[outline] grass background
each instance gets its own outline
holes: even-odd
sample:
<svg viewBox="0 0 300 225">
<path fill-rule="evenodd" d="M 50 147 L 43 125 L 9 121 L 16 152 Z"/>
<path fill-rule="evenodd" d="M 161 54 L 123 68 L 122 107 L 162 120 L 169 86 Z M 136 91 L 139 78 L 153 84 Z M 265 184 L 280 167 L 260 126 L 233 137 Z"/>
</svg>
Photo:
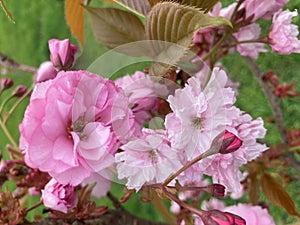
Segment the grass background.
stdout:
<svg viewBox="0 0 300 225">
<path fill-rule="evenodd" d="M 44 61 L 49 60 L 49 52 L 47 43 L 50 38 L 60 38 L 58 39 L 70 38 L 72 43 L 77 44 L 76 39 L 72 37 L 69 29 L 65 21 L 63 0 L 21 0 L 17 1 L 5 1 L 6 5 L 14 17 L 16 24 L 11 23 L 5 15 L 4 11 L 0 10 L 0 52 L 10 57 L 19 62 L 37 67 Z M 223 64 L 227 67 L 228 73 L 234 81 L 240 82 L 240 97 L 238 98 L 237 105 L 244 110 L 250 113 L 254 117 L 261 117 L 265 119 L 272 116 L 266 100 L 256 81 L 241 57 L 237 54 L 233 54 L 223 59 Z M 266 53 L 261 55 L 257 62 L 262 70 L 266 72 L 271 69 L 279 75 L 281 81 L 300 83 L 300 55 L 294 54 L 286 56 L 282 56 L 277 54 Z M 85 69 L 99 56 L 108 50 L 97 42 L 91 31 L 89 19 L 90 18 L 86 17 L 86 43 L 79 58 L 78 57 L 75 68 Z M 291 99 L 286 99 L 281 102 L 287 127 L 300 129 L 300 98 L 295 98 Z M 136 196 L 127 203 L 126 207 L 132 212 L 139 212 L 140 215 L 150 219 L 161 220 L 161 216 L 155 211 L 150 203 L 141 203 Z M 17 141 L 19 136 L 18 129 L 18 125 L 21 121 L 28 100 L 24 104 L 20 105 L 13 115 L 8 124 L 9 130 Z M 271 206 L 271 213 L 274 217 L 277 225 L 284 225 L 296 221 L 296 219 L 287 215 L 284 211 L 275 206 Z M 19 71 L 10 71 L 6 76 L 12 77 L 16 84 L 24 84 L 28 86 L 32 83 L 33 75 L 24 73 Z M 299 212 L 300 210 L 300 182 L 296 181 L 286 187 L 294 199 Z M 266 123 L 266 127 L 268 131 L 266 138 L 268 143 L 273 144 L 280 142 L 276 128 L 273 124 Z M 6 156 L 5 147 L 8 142 L 8 140 L 0 128 L 0 149 Z M 300 0 L 291 0 L 287 7 L 291 9 L 300 8 Z M 122 188 L 118 185 L 114 185 L 113 192 L 120 197 Z M 267 34 L 268 30 L 269 22 L 262 21 L 263 34 Z M 39 197 L 35 197 L 28 202 L 28 204 L 38 201 Z M 300 16 L 293 20 L 300 27 Z M 5 93 L 0 98 L 0 105 L 3 100 L 9 93 Z M 41 213 L 42 207 L 35 211 L 30 215 Z M 91 3 L 101 5 L 100 1 L 95 0 Z M 7 106 L 8 109 L 15 102 L 11 101 Z M 225 5 L 233 1 L 225 0 Z M 133 71 L 133 68 L 127 68 L 127 70 Z M 108 202 L 104 198 L 103 203 Z"/>
</svg>

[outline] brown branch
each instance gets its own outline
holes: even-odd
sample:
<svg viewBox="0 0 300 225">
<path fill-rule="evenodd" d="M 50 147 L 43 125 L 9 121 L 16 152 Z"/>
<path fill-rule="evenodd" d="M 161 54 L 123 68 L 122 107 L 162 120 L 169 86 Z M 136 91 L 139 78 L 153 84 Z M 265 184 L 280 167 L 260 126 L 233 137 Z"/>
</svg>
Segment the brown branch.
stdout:
<svg viewBox="0 0 300 225">
<path fill-rule="evenodd" d="M 168 224 L 161 222 L 155 222 L 139 218 L 125 211 L 115 210 L 109 210 L 109 211 L 102 215 L 97 217 L 93 217 L 85 220 L 81 220 L 81 221 L 75 219 L 59 220 L 48 218 L 45 219 L 39 222 L 27 223 L 23 223 L 19 225 L 63 225 L 67 224 L 72 225 L 168 225 Z"/>
<path fill-rule="evenodd" d="M 0 54 L 0 66 L 6 69 L 8 69 L 21 70 L 27 72 L 34 73 L 38 70 L 36 68 L 28 65 L 22 64 L 21 64 L 17 62 L 12 59 L 11 59 L 5 55 L 4 56 L 1 52 Z"/>
<path fill-rule="evenodd" d="M 260 69 L 253 59 L 249 57 L 243 57 L 247 64 L 250 69 L 257 79 L 268 101 L 271 108 L 278 131 L 283 142 L 286 148 L 288 148 L 288 141 L 286 129 L 284 121 L 283 113 L 282 112 L 278 97 L 274 95 L 268 85 L 264 80 L 263 82 L 263 76 L 264 74 Z M 291 165 L 299 171 L 300 171 L 300 166 L 299 162 L 295 159 L 294 155 L 291 151 L 285 155 L 284 156 L 285 159 L 289 161 Z"/>
</svg>

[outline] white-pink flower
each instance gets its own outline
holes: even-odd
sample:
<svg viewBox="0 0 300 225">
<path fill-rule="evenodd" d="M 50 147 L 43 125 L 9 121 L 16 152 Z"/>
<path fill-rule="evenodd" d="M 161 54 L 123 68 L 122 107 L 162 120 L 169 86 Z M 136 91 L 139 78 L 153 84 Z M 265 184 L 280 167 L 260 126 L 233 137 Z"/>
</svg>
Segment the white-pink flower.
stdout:
<svg viewBox="0 0 300 225">
<path fill-rule="evenodd" d="M 123 89 L 126 95 L 129 99 L 129 106 L 134 114 L 134 118 L 136 122 L 135 127 L 137 133 L 140 132 L 143 127 L 145 122 L 149 122 L 152 116 L 151 114 L 155 114 L 155 112 L 157 105 L 158 98 L 166 98 L 169 92 L 166 86 L 155 81 L 148 75 L 142 72 L 138 71 L 131 76 L 129 75 L 119 78 L 115 81 L 116 85 L 117 85 Z"/>
<path fill-rule="evenodd" d="M 269 1 L 261 0 L 245 0 L 245 2 L 243 4 L 246 10 L 246 17 L 248 18 L 253 16 L 252 21 L 256 21 L 257 19 L 262 18 L 267 20 L 271 19 L 272 15 L 283 7 L 289 0 L 267 0 Z"/>
<path fill-rule="evenodd" d="M 269 213 L 267 209 L 263 209 L 263 208 L 259 206 L 255 206 L 247 204 L 243 204 L 239 203 L 238 205 L 226 207 L 224 211 L 239 215 L 240 216 L 246 221 L 247 225 L 275 225 L 275 223 L 273 219 Z"/>
<path fill-rule="evenodd" d="M 258 39 L 259 39 L 260 35 L 261 29 L 259 25 L 255 23 L 245 26 L 241 27 L 238 32 L 234 33 L 233 35 L 236 39 L 238 42 L 249 41 L 254 41 Z M 248 56 L 252 58 L 257 59 L 259 55 L 260 52 L 264 52 L 268 51 L 264 48 L 264 43 L 254 42 L 252 43 L 246 43 L 238 44 L 237 47 L 237 51 L 243 56 Z"/>
<path fill-rule="evenodd" d="M 225 88 L 227 81 L 227 77 L 225 72 L 216 68 L 212 72 L 211 78 L 206 87 L 202 90 L 202 85 L 199 79 L 195 77 L 190 78 L 187 85 L 182 89 L 178 89 L 173 96 L 169 96 L 168 101 L 173 112 L 166 117 L 165 126 L 167 130 L 168 137 L 170 138 L 172 147 L 178 150 L 183 161 L 191 159 L 209 149 L 212 141 L 219 133 L 225 130 L 225 126 L 231 124 L 229 116 L 231 113 L 231 107 L 235 100 L 234 92 L 229 88 Z"/>
<path fill-rule="evenodd" d="M 60 72 L 55 79 L 37 84 L 33 92 L 22 123 L 20 126 L 21 137 L 20 138 L 20 148 L 23 152 L 25 156 L 25 161 L 28 166 L 47 172 L 59 182 L 63 184 L 69 183 L 74 186 L 79 184 L 93 173 L 100 171 L 114 163 L 114 155 L 120 145 L 120 141 L 125 141 L 126 138 L 130 136 L 133 123 L 132 114 L 128 106 L 128 99 L 120 88 L 116 87 L 114 83 L 97 75 L 84 71 L 71 71 L 67 72 Z"/>
<path fill-rule="evenodd" d="M 125 151 L 116 154 L 115 156 L 117 165 L 118 177 L 120 179 L 127 179 L 126 187 L 130 189 L 136 189 L 137 191 L 145 184 L 161 183 L 171 174 L 178 170 L 182 165 L 178 159 L 177 152 L 172 149 L 168 140 L 163 130 L 155 130 L 155 131 L 143 128 L 143 137 L 129 142 L 120 148 Z"/>
<path fill-rule="evenodd" d="M 274 14 L 271 29 L 269 34 L 270 44 L 271 47 L 273 52 L 278 52 L 279 54 L 283 54 L 300 53 L 300 41 L 297 36 L 298 36 L 299 32 L 298 27 L 297 25 L 291 24 L 292 20 L 292 18 L 298 15 L 297 11 L 290 12 L 289 10 L 285 10 L 285 11 L 280 10 Z"/>
<path fill-rule="evenodd" d="M 69 184 L 65 184 L 65 185 L 61 184 L 54 179 L 51 179 L 46 185 L 44 189 L 43 191 L 42 189 L 42 200 L 44 205 L 49 208 L 66 213 L 77 205 L 78 198 L 73 186 Z"/>
</svg>

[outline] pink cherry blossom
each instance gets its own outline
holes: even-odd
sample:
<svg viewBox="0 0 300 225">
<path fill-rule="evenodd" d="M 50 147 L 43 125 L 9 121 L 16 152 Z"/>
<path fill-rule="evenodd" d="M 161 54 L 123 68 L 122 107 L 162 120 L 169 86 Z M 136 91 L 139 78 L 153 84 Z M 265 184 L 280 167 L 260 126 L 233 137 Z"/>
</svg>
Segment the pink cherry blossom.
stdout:
<svg viewBox="0 0 300 225">
<path fill-rule="evenodd" d="M 142 72 L 138 71 L 131 76 L 129 75 L 120 78 L 115 81 L 117 85 L 123 89 L 126 95 L 129 99 L 129 105 L 133 112 L 136 122 L 135 126 L 136 128 L 136 132 L 140 131 L 143 127 L 145 122 L 149 122 L 151 118 L 151 114 L 155 114 L 158 98 L 166 98 L 168 94 L 168 90 L 166 86 L 154 81 L 153 76 L 152 78 L 148 75 Z"/>
<path fill-rule="evenodd" d="M 69 72 L 60 72 L 55 79 L 40 83 L 36 85 L 31 97 L 29 106 L 27 107 L 23 121 L 20 127 L 21 136 L 20 139 L 20 146 L 25 156 L 25 161 L 28 166 L 47 172 L 59 182 L 63 184 L 69 183 L 74 186 L 79 184 L 93 173 L 100 171 L 114 163 L 114 155 L 121 143 L 120 142 L 130 137 L 133 122 L 131 110 L 128 107 L 128 99 L 120 88 L 116 87 L 114 83 L 97 75 L 84 71 L 71 71 Z"/>
<path fill-rule="evenodd" d="M 299 33 L 298 26 L 293 24 L 291 24 L 292 18 L 298 15 L 297 11 L 291 12 L 289 10 L 285 10 L 285 11 L 280 10 L 274 14 L 271 29 L 269 34 L 270 44 L 271 47 L 273 52 L 278 52 L 279 54 L 283 54 L 300 53 L 300 41 L 297 37 Z"/>
<path fill-rule="evenodd" d="M 225 211 L 236 214 L 240 216 L 244 219 L 246 220 L 247 225 L 275 225 L 275 223 L 273 219 L 268 212 L 267 209 L 264 209 L 259 206 L 254 206 L 247 204 L 241 204 L 240 202 L 240 204 L 233 206 L 226 207 Z"/>
<path fill-rule="evenodd" d="M 238 32 L 233 34 L 233 35 L 236 39 L 238 42 L 249 41 L 260 39 L 259 38 L 261 30 L 260 26 L 258 24 L 252 23 L 252 24 L 245 26 L 241 27 Z M 246 43 L 238 44 L 237 47 L 237 51 L 243 56 L 248 56 L 252 58 L 257 59 L 259 55 L 260 52 L 264 52 L 268 51 L 264 48 L 264 43 L 253 42 L 255 43 Z"/>
<path fill-rule="evenodd" d="M 73 186 L 69 184 L 65 184 L 65 185 L 58 183 L 55 179 L 51 179 L 46 185 L 44 189 L 43 191 L 42 189 L 42 200 L 44 205 L 49 208 L 66 213 L 77 205 L 78 198 Z"/>
<path fill-rule="evenodd" d="M 231 114 L 231 107 L 235 100 L 234 92 L 229 88 L 225 88 L 227 81 L 227 77 L 225 72 L 216 68 L 212 72 L 211 78 L 206 87 L 202 89 L 200 80 L 195 77 L 190 78 L 187 85 L 182 89 L 178 89 L 173 96 L 169 96 L 168 101 L 173 112 L 166 117 L 165 126 L 167 130 L 168 137 L 170 138 L 172 147 L 173 147 L 179 151 L 183 161 L 192 159 L 194 157 L 208 150 L 213 139 L 221 132 L 225 130 L 225 126 L 231 124 L 231 120 L 227 116 Z"/>
<path fill-rule="evenodd" d="M 258 0 L 245 0 L 245 2 L 243 4 L 246 10 L 246 17 L 248 18 L 253 16 L 252 21 L 256 21 L 257 19 L 262 18 L 267 20 L 271 19 L 272 15 L 283 7 L 289 0 L 270 0 L 266 1 Z"/>
<path fill-rule="evenodd" d="M 120 148 L 125 151 L 116 154 L 115 156 L 117 165 L 118 177 L 120 179 L 127 179 L 126 187 L 130 189 L 136 189 L 137 191 L 145 184 L 161 183 L 170 175 L 179 169 L 182 165 L 178 159 L 177 152 L 172 149 L 164 131 L 160 130 L 153 131 L 148 129 L 143 129 L 143 136 L 140 138 L 129 142 Z"/>
<path fill-rule="evenodd" d="M 75 55 L 78 50 L 77 46 L 70 44 L 69 39 L 61 40 L 56 39 L 52 39 L 48 41 L 50 53 L 50 57 L 53 64 L 58 70 L 68 70 L 73 64 Z"/>
<path fill-rule="evenodd" d="M 47 61 L 45 62 L 43 62 L 38 69 L 35 76 L 35 82 L 43 82 L 48 80 L 51 79 L 55 78 L 57 74 L 57 72 L 55 68 L 52 63 L 53 62 Z"/>
</svg>

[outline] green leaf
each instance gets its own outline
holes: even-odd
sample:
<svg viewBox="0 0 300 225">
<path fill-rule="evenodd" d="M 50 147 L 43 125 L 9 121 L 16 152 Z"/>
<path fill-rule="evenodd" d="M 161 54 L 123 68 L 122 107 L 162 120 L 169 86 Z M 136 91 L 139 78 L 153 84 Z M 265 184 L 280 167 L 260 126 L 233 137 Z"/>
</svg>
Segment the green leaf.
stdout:
<svg viewBox="0 0 300 225">
<path fill-rule="evenodd" d="M 295 216 L 300 217 L 300 215 L 296 210 L 295 204 L 290 196 L 281 184 L 274 178 L 269 174 L 265 173 L 262 176 L 262 185 L 263 191 L 266 197 L 274 204 L 280 207 L 285 209 L 289 214 Z"/>
<path fill-rule="evenodd" d="M 115 8 L 98 8 L 86 7 L 91 19 L 92 27 L 94 33 L 97 39 L 104 45 L 109 48 L 115 48 L 122 45 L 138 41 L 145 40 L 145 30 L 144 26 L 137 16 L 129 12 L 125 11 Z"/>
<path fill-rule="evenodd" d="M 137 12 L 142 15 L 146 16 L 149 12 L 151 10 L 151 6 L 148 0 L 115 0 L 113 1 L 119 4 L 129 8 Z"/>
<path fill-rule="evenodd" d="M 155 75 L 164 76 L 177 65 L 181 58 L 186 55 L 192 41 L 195 31 L 209 27 L 224 25 L 231 25 L 230 21 L 222 17 L 212 17 L 208 15 L 196 8 L 191 6 L 184 6 L 177 3 L 169 2 L 163 2 L 155 5 L 148 15 L 146 27 L 146 36 L 148 40 L 157 40 L 162 41 L 152 47 L 157 59 L 158 63 L 154 62 L 150 68 L 150 74 Z M 163 42 L 168 42 L 168 44 L 163 44 Z M 175 43 L 173 45 L 169 43 Z M 177 46 L 181 46 L 181 48 Z"/>
</svg>

